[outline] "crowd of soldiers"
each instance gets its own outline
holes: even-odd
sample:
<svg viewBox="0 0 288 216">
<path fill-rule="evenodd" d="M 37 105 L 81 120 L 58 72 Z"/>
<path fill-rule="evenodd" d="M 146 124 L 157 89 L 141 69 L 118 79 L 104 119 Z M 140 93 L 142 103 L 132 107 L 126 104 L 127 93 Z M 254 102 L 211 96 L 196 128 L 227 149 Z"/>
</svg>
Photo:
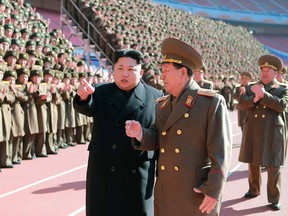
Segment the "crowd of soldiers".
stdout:
<svg viewBox="0 0 288 216">
<path fill-rule="evenodd" d="M 223 75 L 219 75 L 217 78 L 211 77 L 207 77 L 207 68 L 205 65 L 199 70 L 197 70 L 193 71 L 193 77 L 200 87 L 206 89 L 210 89 L 215 91 L 222 95 L 225 99 L 227 106 L 228 110 L 232 111 L 237 108 L 238 101 L 239 95 L 239 87 L 242 86 L 243 79 L 248 80 L 246 85 L 253 82 L 255 78 L 252 73 L 248 71 L 244 71 L 240 73 L 236 76 L 224 77 Z M 276 73 L 276 77 L 277 81 L 281 83 L 286 84 L 288 83 L 285 79 L 286 74 L 287 70 L 285 66 L 284 65 L 281 71 Z"/>
<path fill-rule="evenodd" d="M 62 32 L 58 29 L 48 30 L 49 22 L 42 18 L 29 4 L 19 0 L 12 1 L 0 0 L 0 114 L 0 168 L 13 168 L 15 164 L 20 164 L 23 159 L 32 159 L 36 157 L 46 157 L 50 154 L 57 154 L 59 148 L 65 148 L 79 144 L 84 144 L 91 139 L 91 128 L 93 123 L 91 119 L 75 111 L 73 107 L 73 98 L 76 93 L 77 87 L 83 79 L 87 79 L 91 83 L 101 82 L 102 76 L 101 71 L 95 75 L 87 71 L 84 61 L 73 57 L 73 47 L 70 41 L 67 40 Z"/>
</svg>

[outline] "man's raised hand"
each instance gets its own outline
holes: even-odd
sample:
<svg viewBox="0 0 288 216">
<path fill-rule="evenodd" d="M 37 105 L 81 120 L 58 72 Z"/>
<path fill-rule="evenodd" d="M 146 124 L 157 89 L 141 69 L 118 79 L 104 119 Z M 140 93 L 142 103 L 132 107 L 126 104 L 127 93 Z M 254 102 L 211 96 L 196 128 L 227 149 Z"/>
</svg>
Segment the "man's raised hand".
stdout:
<svg viewBox="0 0 288 216">
<path fill-rule="evenodd" d="M 95 90 L 95 88 L 84 79 L 84 81 L 83 79 L 77 90 L 77 94 L 79 95 L 81 100 L 86 100 L 90 94 L 91 95 Z"/>
<path fill-rule="evenodd" d="M 136 138 L 138 141 L 142 141 L 143 135 L 143 133 L 141 125 L 138 121 L 131 120 L 127 120 L 126 123 L 125 127 L 126 133 L 126 135 L 132 138 Z"/>
</svg>

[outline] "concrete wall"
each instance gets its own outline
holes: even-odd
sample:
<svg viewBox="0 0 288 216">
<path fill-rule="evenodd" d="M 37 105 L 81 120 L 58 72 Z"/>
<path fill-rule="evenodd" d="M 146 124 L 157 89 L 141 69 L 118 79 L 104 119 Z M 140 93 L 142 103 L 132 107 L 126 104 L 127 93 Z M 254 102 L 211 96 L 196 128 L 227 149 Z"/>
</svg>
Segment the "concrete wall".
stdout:
<svg viewBox="0 0 288 216">
<path fill-rule="evenodd" d="M 56 11 L 60 11 L 61 4 L 61 0 L 28 0 L 24 1 L 27 2 L 31 4 L 31 6 L 40 8 L 52 10 Z"/>
</svg>

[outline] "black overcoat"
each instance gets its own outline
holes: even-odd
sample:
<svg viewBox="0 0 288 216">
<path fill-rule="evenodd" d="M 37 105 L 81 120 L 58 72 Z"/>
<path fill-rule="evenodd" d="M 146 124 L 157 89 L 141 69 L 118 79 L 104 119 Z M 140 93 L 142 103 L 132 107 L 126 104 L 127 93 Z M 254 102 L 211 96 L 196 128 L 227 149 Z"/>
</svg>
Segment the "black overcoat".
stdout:
<svg viewBox="0 0 288 216">
<path fill-rule="evenodd" d="M 140 82 L 135 88 L 129 98 L 127 99 L 124 92 L 117 87 L 115 83 L 106 83 L 95 86 L 95 91 L 85 102 L 81 102 L 78 95 L 75 96 L 74 104 L 74 108 L 81 113 L 93 117 L 94 123 L 91 142 L 88 148 L 89 152 L 89 156 L 87 172 L 86 195 L 86 214 L 96 216 L 136 216 L 153 215 L 153 191 L 155 164 L 155 152 L 135 150 L 131 144 L 131 139 L 125 134 L 125 120 L 136 120 L 140 122 L 143 127 L 148 127 L 155 122 L 155 100 L 163 94 L 154 88 Z"/>
</svg>

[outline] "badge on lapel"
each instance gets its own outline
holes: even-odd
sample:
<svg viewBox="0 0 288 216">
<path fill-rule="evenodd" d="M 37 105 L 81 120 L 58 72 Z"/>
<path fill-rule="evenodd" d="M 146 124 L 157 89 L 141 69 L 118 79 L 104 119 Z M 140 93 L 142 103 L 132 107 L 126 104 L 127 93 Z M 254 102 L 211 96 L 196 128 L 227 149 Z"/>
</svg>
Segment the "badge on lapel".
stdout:
<svg viewBox="0 0 288 216">
<path fill-rule="evenodd" d="M 185 106 L 189 107 L 190 109 L 192 107 L 193 97 L 190 95 L 189 95 L 186 100 L 185 102 Z"/>
</svg>

